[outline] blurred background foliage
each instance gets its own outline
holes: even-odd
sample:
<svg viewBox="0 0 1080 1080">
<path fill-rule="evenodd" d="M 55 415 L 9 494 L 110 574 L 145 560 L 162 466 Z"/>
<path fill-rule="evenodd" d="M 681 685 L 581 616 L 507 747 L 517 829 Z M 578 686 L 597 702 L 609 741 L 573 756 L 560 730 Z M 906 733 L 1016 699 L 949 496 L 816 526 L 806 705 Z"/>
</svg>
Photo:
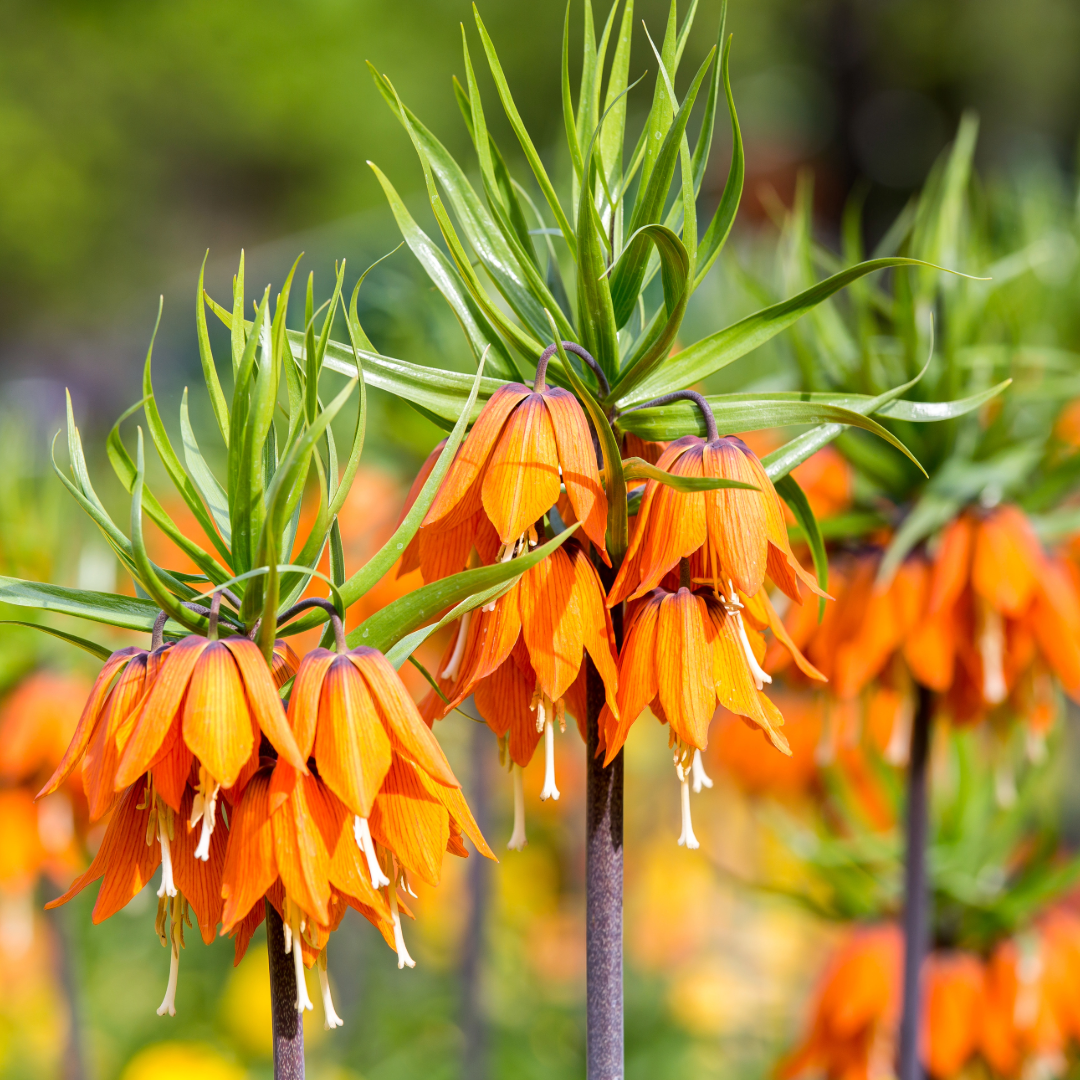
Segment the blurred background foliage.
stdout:
<svg viewBox="0 0 1080 1080">
<path fill-rule="evenodd" d="M 426 227 L 430 219 L 413 150 L 362 67 L 370 58 L 453 153 L 472 160 L 449 78 L 462 73 L 459 22 L 471 19 L 466 0 L 341 0 L 136 3 L 131 0 L 3 0 L 0 76 L 0 573 L 110 589 L 117 567 L 49 473 L 48 441 L 61 419 L 66 384 L 87 442 L 133 400 L 159 293 L 166 297 L 154 368 L 162 398 L 199 376 L 191 307 L 199 263 L 209 246 L 208 291 L 223 297 L 243 246 L 251 283 L 280 279 L 299 250 L 328 295 L 333 258 L 349 258 L 349 280 L 398 241 L 366 158 L 377 160 Z M 747 186 L 734 244 L 690 306 L 688 332 L 763 303 L 757 283 L 774 264 L 776 206 L 793 204 L 800 170 L 812 169 L 815 235 L 835 250 L 848 195 L 862 193 L 868 251 L 918 187 L 968 108 L 981 116 L 976 168 L 997 201 L 1023 219 L 1025 237 L 1073 226 L 1072 180 L 1080 111 L 1080 7 L 1067 0 L 731 0 L 734 92 L 747 145 Z M 368 926 L 347 922 L 329 964 L 344 1030 L 323 1034 L 319 1013 L 310 1027 L 310 1071 L 315 1080 L 482 1079 L 485 1038 L 488 1076 L 545 1080 L 582 1075 L 584 1038 L 582 759 L 571 739 L 560 741 L 563 800 L 530 816 L 530 847 L 491 870 L 480 993 L 483 1039 L 472 1029 L 461 974 L 474 881 L 470 864 L 449 859 L 443 888 L 417 902 L 416 972 L 400 972 Z M 782 900 L 745 892 L 735 882 L 765 868 L 799 874 L 783 844 L 759 828 L 754 800 L 721 773 L 695 806 L 701 853 L 677 849 L 677 808 L 659 726 L 643 723 L 627 749 L 627 1078 L 764 1076 L 799 1027 L 812 979 L 838 930 Z M 34 950 L 0 964 L 0 1076 L 58 1076 L 69 1013 L 52 975 L 62 931 L 69 943 L 86 1055 L 94 1080 L 269 1077 L 265 952 L 256 947 L 234 972 L 228 944 L 186 949 L 175 1021 L 153 1014 L 168 966 L 153 938 L 151 897 L 97 928 L 89 925 L 93 890 L 62 911 L 39 916 Z M 527 125 L 542 146 L 558 144 L 561 3 L 488 0 L 481 6 Z M 360 296 L 364 325 L 384 353 L 464 369 L 470 360 L 455 322 L 402 252 L 371 275 Z M 350 536 L 358 558 L 395 519 L 409 474 L 439 436 L 409 407 L 373 392 L 369 442 L 374 467 L 357 486 Z M 487 834 L 498 849 L 509 834 L 509 784 L 487 739 L 477 755 L 470 723 L 455 715 L 437 729 L 471 796 L 482 768 L 491 795 Z M 1075 305 L 1030 274 L 1011 293 L 1029 341 L 1076 349 Z M 5 628 L 0 651 L 0 698 L 33 666 L 89 670 L 66 646 Z M 723 373 L 729 390 L 787 371 L 791 340 L 779 339 L 766 355 Z M 702 0 L 683 71 L 692 71 L 714 40 L 719 0 Z M 727 171 L 723 134 L 700 207 L 710 214 Z M 667 4 L 640 0 L 635 11 L 656 32 Z M 514 144 L 497 109 L 488 116 L 503 147 Z M 650 97 L 643 88 L 629 98 L 640 123 Z M 639 23 L 634 75 L 650 53 Z M 571 30 L 573 72 L 580 25 L 578 0 Z"/>
</svg>

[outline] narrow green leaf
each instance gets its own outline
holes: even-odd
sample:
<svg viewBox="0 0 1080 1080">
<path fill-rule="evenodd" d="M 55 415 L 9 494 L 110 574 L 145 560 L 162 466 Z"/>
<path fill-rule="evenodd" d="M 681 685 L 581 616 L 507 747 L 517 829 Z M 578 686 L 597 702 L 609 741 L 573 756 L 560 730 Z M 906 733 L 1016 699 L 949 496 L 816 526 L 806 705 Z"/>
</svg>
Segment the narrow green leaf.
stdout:
<svg viewBox="0 0 1080 1080">
<path fill-rule="evenodd" d="M 610 382 L 615 378 L 618 368 L 618 334 L 601 237 L 603 230 L 591 195 L 596 167 L 593 152 L 594 145 L 591 141 L 585 160 L 585 181 L 578 208 L 578 315 L 583 345 L 598 361 Z M 555 340 L 562 340 L 557 329 L 554 333 Z"/>
<path fill-rule="evenodd" d="M 643 199 L 663 143 L 672 123 L 674 108 L 668 88 L 675 71 L 675 55 L 677 47 L 677 23 L 676 0 L 672 0 L 669 6 L 664 39 L 660 52 L 660 68 L 655 81 L 653 101 L 641 137 L 643 155 L 640 184 L 633 217 L 637 217 L 638 206 Z"/>
<path fill-rule="evenodd" d="M 228 496 L 209 467 L 199 448 L 190 420 L 188 405 L 188 391 L 185 386 L 182 397 L 180 413 L 182 442 L 187 468 L 198 491 L 208 507 L 214 521 L 226 544 L 230 544 L 230 527 L 228 515 Z"/>
<path fill-rule="evenodd" d="M 220 536 L 197 490 L 185 471 L 173 448 L 156 404 L 152 382 L 151 368 L 153 345 L 160 322 L 162 306 L 160 302 L 157 319 L 145 360 L 143 376 L 144 411 L 150 436 L 161 460 L 174 486 L 192 512 L 203 531 L 227 565 L 231 565 L 232 553 Z"/>
<path fill-rule="evenodd" d="M 609 179 L 609 184 L 614 187 L 621 180 L 623 147 L 624 143 L 627 105 L 625 94 L 628 85 L 630 53 L 633 24 L 633 0 L 625 0 L 616 47 L 609 76 L 604 105 L 606 118 L 599 137 L 599 151 L 601 167 Z"/>
<path fill-rule="evenodd" d="M 732 136 L 732 149 L 728 175 L 718 206 L 701 240 L 698 250 L 694 290 L 698 287 L 722 249 L 730 233 L 741 199 L 745 175 L 745 161 L 743 141 L 730 83 L 730 63 L 731 41 L 730 36 L 724 46 L 721 67 L 722 78 L 730 117 Z"/>
<path fill-rule="evenodd" d="M 221 387 L 209 340 L 205 311 L 204 273 L 209 250 L 207 249 L 199 274 L 196 302 L 196 323 L 200 357 L 205 381 L 218 428 L 227 447 L 229 435 L 229 422 L 227 405 Z"/>
<path fill-rule="evenodd" d="M 623 459 L 623 474 L 626 481 L 645 479 L 655 480 L 678 491 L 689 492 L 735 488 L 754 490 L 761 490 L 756 485 L 715 477 L 696 477 L 675 475 L 660 469 L 638 457 Z"/>
<path fill-rule="evenodd" d="M 634 239 L 629 242 L 612 276 L 611 292 L 617 326 L 623 327 L 633 312 L 646 273 L 649 237 L 640 233 L 643 226 L 661 221 L 672 178 L 683 144 L 686 125 L 701 85 L 715 55 L 715 47 L 709 53 L 696 74 L 667 133 L 648 178 L 643 175 L 642 186 L 628 227 Z"/>
<path fill-rule="evenodd" d="M 583 167 L 581 143 L 574 114 L 569 75 L 569 46 L 570 12 L 571 4 L 568 0 L 565 12 L 563 34 L 561 66 L 561 88 L 563 120 L 572 165 L 579 184 L 583 179 Z M 586 1 L 586 10 L 590 1 Z"/>
<path fill-rule="evenodd" d="M 696 383 L 751 351 L 778 334 L 820 303 L 854 281 L 872 272 L 893 267 L 924 265 L 917 260 L 900 257 L 869 260 L 838 273 L 795 296 L 757 312 L 701 340 L 671 358 L 617 404 L 623 408 Z M 934 267 L 947 273 L 945 267 Z"/>
<path fill-rule="evenodd" d="M 233 280 L 233 302 L 231 330 L 232 364 L 234 385 L 241 366 L 242 360 L 247 344 L 244 331 L 245 291 L 245 252 L 241 250 L 239 266 L 238 271 Z M 229 439 L 225 439 L 227 446 Z"/>
<path fill-rule="evenodd" d="M 96 623 L 138 631 L 150 632 L 159 613 L 159 607 L 149 600 L 107 593 L 67 588 L 55 585 L 0 576 L 0 603 L 76 617 Z M 179 628 L 173 623 L 174 630 Z"/>
<path fill-rule="evenodd" d="M 645 235 L 654 245 L 659 256 L 665 301 L 666 320 L 657 322 L 658 331 L 651 339 L 647 338 L 637 352 L 628 359 L 626 369 L 612 389 L 609 398 L 614 400 L 629 393 L 633 386 L 647 377 L 654 368 L 665 360 L 675 340 L 689 300 L 691 271 L 689 255 L 681 239 L 667 226 L 654 224 L 644 226 L 634 235 Z M 623 254 L 631 249 L 629 243 Z"/>
<path fill-rule="evenodd" d="M 917 465 L 917 460 L 896 436 L 860 411 L 814 401 L 773 400 L 729 402 L 722 398 L 709 398 L 718 427 L 727 432 L 762 430 L 775 427 L 823 423 L 856 427 L 871 432 L 899 450 Z M 617 427 L 651 441 L 666 441 L 691 434 L 706 435 L 706 427 L 699 411 L 690 402 L 676 401 L 662 406 L 636 410 L 622 415 L 617 419 Z"/>
<path fill-rule="evenodd" d="M 490 69 L 506 114 L 529 164 L 573 256 L 577 259 L 577 239 L 568 219 L 560 204 L 557 195 L 517 109 L 493 44 L 474 3 L 474 16 L 482 41 Z"/>
<path fill-rule="evenodd" d="M 810 548 L 820 589 L 828 592 L 828 560 L 823 537 L 815 515 L 804 492 L 789 473 L 775 482 L 775 489 L 791 510 L 801 528 Z M 824 617 L 825 607 L 825 598 L 819 598 L 819 621 Z"/>
<path fill-rule="evenodd" d="M 351 648 L 364 645 L 386 652 L 407 635 L 449 608 L 476 594 L 511 581 L 536 565 L 564 543 L 575 530 L 571 528 L 525 555 L 505 562 L 464 571 L 424 586 L 394 601 L 364 621 L 347 636 Z"/>
<path fill-rule="evenodd" d="M 106 660 L 112 655 L 112 651 L 89 640 L 57 629 L 46 625 L 27 621 L 0 619 L 0 625 L 15 625 L 38 630 L 83 649 L 102 660 Z"/>
<path fill-rule="evenodd" d="M 141 426 L 138 431 L 136 465 L 136 476 L 132 491 L 131 512 L 131 542 L 135 563 L 139 571 L 139 580 L 158 607 L 183 626 L 191 630 L 203 629 L 207 623 L 206 619 L 185 608 L 168 590 L 159 578 L 146 552 L 142 529 L 142 501 L 145 472 L 144 443 Z"/>
</svg>

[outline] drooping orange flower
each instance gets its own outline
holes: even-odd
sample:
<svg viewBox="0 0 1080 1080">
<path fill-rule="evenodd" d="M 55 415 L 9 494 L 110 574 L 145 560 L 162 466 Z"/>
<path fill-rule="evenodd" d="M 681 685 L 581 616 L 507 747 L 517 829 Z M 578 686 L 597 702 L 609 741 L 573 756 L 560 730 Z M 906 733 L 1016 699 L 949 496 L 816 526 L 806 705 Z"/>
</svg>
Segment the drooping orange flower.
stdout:
<svg viewBox="0 0 1080 1080">
<path fill-rule="evenodd" d="M 428 583 L 467 569 L 473 550 L 477 552 L 481 564 L 494 563 L 500 544 L 499 536 L 482 508 L 461 524 L 447 525 L 443 523 L 427 524 L 416 533 L 403 552 L 398 571 L 399 577 L 420 568 L 424 581 Z M 441 440 L 425 461 L 410 488 L 398 522 L 400 524 L 414 504 L 444 448 L 446 440 Z"/>
<path fill-rule="evenodd" d="M 235 810 L 220 890 L 225 900 L 221 933 L 237 935 L 237 963 L 264 914 L 263 898 L 268 900 L 283 918 L 286 950 L 295 960 L 298 1011 L 311 1009 L 302 969 L 318 964 L 328 1025 L 339 1026 L 341 1022 L 334 1011 L 326 975 L 326 946 L 330 933 L 339 925 L 347 907 L 353 907 L 378 928 L 389 945 L 399 952 L 399 966 L 410 963 L 399 924 L 398 873 L 383 895 L 361 869 L 361 854 L 354 839 L 353 814 L 317 776 L 300 774 L 280 759 L 274 767 L 264 766 L 251 778 Z M 402 764 L 418 776 L 421 772 L 409 761 Z"/>
<path fill-rule="evenodd" d="M 119 789 L 133 783 L 148 770 L 153 777 L 156 794 L 177 812 L 194 761 L 198 767 L 198 787 L 190 824 L 202 823 L 202 835 L 195 857 L 206 859 L 215 824 L 218 793 L 222 790 L 232 799 L 258 766 L 260 738 L 264 733 L 280 756 L 301 772 L 306 770 L 269 669 L 255 643 L 244 637 L 230 637 L 217 642 L 192 634 L 168 649 L 135 717 L 116 772 L 115 784 Z"/>
<path fill-rule="evenodd" d="M 705 439 L 690 435 L 672 442 L 660 457 L 657 467 L 676 476 L 721 478 L 754 485 L 758 490 L 726 489 L 684 493 L 652 479 L 646 485 L 630 545 L 608 599 L 609 606 L 651 592 L 680 561 L 699 552 L 704 575 L 717 593 L 730 592 L 733 587 L 749 597 L 758 593 L 767 575 L 788 596 L 800 603 L 799 581 L 815 593 L 822 594 L 815 579 L 804 570 L 791 551 L 781 503 L 769 478 L 757 458 L 741 440 L 733 436 Z"/>
<path fill-rule="evenodd" d="M 456 639 L 450 644 L 439 671 L 439 687 L 446 700 L 430 694 L 424 705 L 429 715 L 444 715 L 473 693 L 480 714 L 499 737 L 508 736 L 511 759 L 519 770 L 528 764 L 541 736 L 545 739 L 546 777 L 541 799 L 560 798 L 554 775 L 554 727 L 564 728 L 566 703 L 583 700 L 583 661 L 587 652 L 603 680 L 608 706 L 617 716 L 616 690 L 618 681 L 614 633 L 599 577 L 583 547 L 572 537 L 543 561 L 526 571 L 505 594 L 484 608 L 463 616 Z M 576 712 L 583 721 L 583 708 L 579 705 Z M 520 774 L 515 770 L 515 784 L 520 785 Z"/>
<path fill-rule="evenodd" d="M 832 958 L 817 988 L 809 1031 L 800 1046 L 778 1067 L 778 1076 L 787 1079 L 819 1071 L 831 1080 L 885 1080 L 895 1075 L 893 1058 L 900 1006 L 902 935 L 893 924 L 857 930 Z"/>
<path fill-rule="evenodd" d="M 294 682 L 288 716 L 303 758 L 314 756 L 321 780 L 352 814 L 355 841 L 366 859 L 373 886 L 388 885 L 375 853 L 376 841 L 396 853 L 401 864 L 435 885 L 451 827 L 468 836 L 482 853 L 494 858 L 474 821 L 443 751 L 387 659 L 376 650 L 362 647 L 342 654 L 318 648 L 304 657 Z M 400 812 L 393 807 L 412 807 L 412 815 Z"/>
<path fill-rule="evenodd" d="M 50 773 L 61 759 L 76 727 L 88 688 L 83 679 L 47 671 L 38 671 L 23 679 L 5 700 L 0 711 L 0 779 L 9 783 L 24 783 Z"/>
<path fill-rule="evenodd" d="M 1007 504 L 988 511 L 969 510 L 945 527 L 931 555 L 916 553 L 906 559 L 888 582 L 878 583 L 879 554 L 865 554 L 833 561 L 829 586 L 838 598 L 819 627 L 809 610 L 789 611 L 786 622 L 791 638 L 830 679 L 833 691 L 841 698 L 855 697 L 872 680 L 884 676 L 896 685 L 904 681 L 891 667 L 897 657 L 917 683 L 943 694 L 952 717 L 962 723 L 980 720 L 1002 705 L 1027 718 L 1037 735 L 1045 731 L 1054 713 L 1049 679 L 1053 674 L 1070 694 L 1080 693 L 1080 577 L 1067 561 L 1044 551 L 1022 511 Z M 779 670 L 785 659 L 778 654 L 769 657 Z"/>
<path fill-rule="evenodd" d="M 588 422 L 575 397 L 559 387 L 546 387 L 539 366 L 534 390 L 515 382 L 500 387 L 485 405 L 453 462 L 424 521 L 424 529 L 437 527 L 440 533 L 474 523 L 478 512 L 483 510 L 504 548 L 514 549 L 534 524 L 558 501 L 562 485 L 586 535 L 606 559 L 605 537 L 608 502 L 601 483 Z"/>
<path fill-rule="evenodd" d="M 934 951 L 926 958 L 923 968 L 924 1022 L 921 1026 L 923 1037 L 921 1056 L 929 1073 L 940 1080 L 955 1077 L 979 1049 L 985 1006 L 985 978 L 983 962 L 976 956 L 968 952 Z"/>
</svg>

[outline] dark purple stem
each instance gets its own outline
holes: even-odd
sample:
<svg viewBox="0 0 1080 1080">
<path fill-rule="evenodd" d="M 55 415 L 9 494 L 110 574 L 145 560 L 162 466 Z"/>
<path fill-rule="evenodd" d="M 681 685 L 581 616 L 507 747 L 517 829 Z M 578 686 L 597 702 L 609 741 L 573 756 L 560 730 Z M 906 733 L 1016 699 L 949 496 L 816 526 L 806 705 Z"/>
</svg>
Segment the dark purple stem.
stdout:
<svg viewBox="0 0 1080 1080">
<path fill-rule="evenodd" d="M 599 718 L 605 702 L 604 684 L 591 660 L 587 658 L 586 678 L 587 700 L 586 903 L 587 929 L 587 1080 L 622 1080 L 624 1073 L 623 941 L 623 826 L 624 756 L 621 750 L 605 769 L 599 746 Z M 618 645 L 622 644 L 622 607 L 611 612 Z M 605 578 L 614 576 L 604 566 Z"/>
<path fill-rule="evenodd" d="M 577 356 L 585 362 L 596 375 L 600 388 L 602 397 L 606 398 L 610 391 L 609 384 L 605 375 L 597 361 L 581 346 L 569 341 L 560 342 L 564 350 Z M 538 359 L 534 384 L 534 391 L 540 393 L 546 388 L 546 372 L 550 360 L 558 350 L 558 345 L 552 344 L 547 347 Z"/>
<path fill-rule="evenodd" d="M 284 949 L 283 921 L 273 905 L 266 900 L 266 927 L 269 962 L 273 1044 L 274 1080 L 304 1080 L 305 1073 L 303 1028 L 302 1015 L 297 1008 L 297 989 L 294 965 Z"/>
<path fill-rule="evenodd" d="M 339 653 L 344 653 L 348 651 L 348 647 L 341 618 L 332 602 L 323 598 L 309 598 L 299 602 L 280 614 L 277 619 L 279 627 L 304 611 L 313 608 L 319 608 L 327 612 L 334 631 L 336 648 Z"/>
<path fill-rule="evenodd" d="M 929 929 L 929 899 L 926 868 L 926 852 L 928 833 L 928 765 L 934 704 L 932 692 L 920 686 L 911 739 L 907 790 L 906 841 L 903 924 L 904 938 L 903 1000 L 899 1050 L 899 1080 L 921 1080 L 923 1074 L 919 1058 L 921 1015 L 921 970 L 928 947 Z"/>
<path fill-rule="evenodd" d="M 706 426 L 708 443 L 715 442 L 719 438 L 717 425 L 710 405 L 703 395 L 691 390 L 679 390 L 624 410 L 618 415 L 622 415 L 642 409 L 659 406 L 680 400 L 688 400 L 697 405 L 703 416 Z"/>
</svg>

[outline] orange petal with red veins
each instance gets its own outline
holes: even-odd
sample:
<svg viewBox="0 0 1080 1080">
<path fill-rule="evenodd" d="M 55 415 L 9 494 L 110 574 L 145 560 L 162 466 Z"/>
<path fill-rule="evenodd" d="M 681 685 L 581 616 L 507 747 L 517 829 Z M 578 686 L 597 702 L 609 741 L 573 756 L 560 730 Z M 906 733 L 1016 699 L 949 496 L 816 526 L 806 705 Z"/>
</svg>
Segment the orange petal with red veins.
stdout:
<svg viewBox="0 0 1080 1080">
<path fill-rule="evenodd" d="M 565 550 L 572 564 L 574 577 L 573 588 L 574 604 L 581 622 L 583 642 L 604 684 L 606 702 L 613 715 L 618 716 L 617 694 L 618 680 L 617 650 L 610 613 L 605 605 L 603 587 L 598 575 L 587 554 L 579 545 L 571 541 Z M 570 690 L 569 686 L 561 696 L 567 696 Z"/>
<path fill-rule="evenodd" d="M 171 850 L 176 887 L 189 903 L 195 913 L 203 941 L 208 945 L 213 942 L 223 913 L 222 884 L 228 838 L 228 831 L 218 806 L 215 827 L 210 839 L 209 861 L 196 860 L 194 855 L 201 833 L 201 824 L 193 828 L 189 824 L 195 791 L 188 787 L 180 808 L 180 812 L 174 819 L 174 835 Z"/>
<path fill-rule="evenodd" d="M 553 700 L 561 698 L 573 681 L 581 665 L 583 653 L 583 629 L 581 615 L 574 597 L 574 571 L 569 557 L 563 548 L 558 548 L 544 560 L 524 573 L 520 581 L 518 594 L 521 614 L 522 634 L 528 648 L 531 663 L 543 691 Z"/>
<path fill-rule="evenodd" d="M 399 675 L 379 651 L 365 647 L 360 647 L 346 654 L 364 677 L 381 718 L 391 736 L 392 744 L 410 757 L 438 781 L 453 787 L 460 787 L 434 735 L 421 718 L 415 704 L 402 683 Z"/>
<path fill-rule="evenodd" d="M 325 841 L 309 802 L 306 781 L 308 777 L 300 777 L 285 800 L 271 813 L 274 859 L 287 896 L 316 921 L 325 924 L 329 918 L 329 855 Z"/>
<path fill-rule="evenodd" d="M 656 640 L 659 611 L 664 594 L 654 593 L 643 600 L 630 613 L 625 630 L 624 643 L 619 663 L 617 700 L 618 704 L 618 726 L 606 728 L 605 740 L 607 748 L 605 766 L 610 763 L 624 744 L 631 726 L 657 695 L 658 689 Z"/>
<path fill-rule="evenodd" d="M 395 528 L 401 525 L 408 513 L 410 511 L 434 468 L 448 439 L 444 438 L 434 447 L 425 460 L 413 481 L 408 492 L 401 512 L 396 523 Z"/>
<path fill-rule="evenodd" d="M 410 763 L 406 763 L 408 767 L 413 769 L 425 791 L 441 803 L 450 816 L 450 822 L 452 835 L 451 842 L 455 833 L 459 836 L 458 842 L 460 846 L 460 833 L 464 833 L 473 843 L 479 853 L 493 860 L 498 861 L 482 834 L 462 793 L 461 789 L 448 787 L 433 781 L 421 770 L 415 769 Z M 468 851 L 461 844 L 461 850 L 454 853 L 467 857 Z"/>
<path fill-rule="evenodd" d="M 1068 693 L 1075 694 L 1080 688 L 1080 598 L 1066 569 L 1049 558 L 1042 569 L 1042 577 L 1029 622 L 1042 652 Z"/>
<path fill-rule="evenodd" d="M 353 814 L 363 817 L 369 816 L 373 802 L 391 764 L 391 743 L 363 678 L 346 655 L 334 657 L 323 682 L 319 711 L 319 723 L 315 741 L 315 755 L 321 778 Z"/>
<path fill-rule="evenodd" d="M 767 696 L 758 690 L 751 674 L 734 617 L 726 615 L 719 603 L 708 601 L 706 605 L 710 622 L 709 634 L 714 656 L 714 674 L 716 695 L 720 705 L 732 712 L 747 718 L 763 730 L 771 743 L 784 754 L 791 754 L 787 741 L 777 729 L 783 724 L 783 717 Z"/>
<path fill-rule="evenodd" d="M 932 571 L 929 601 L 927 610 L 929 615 L 933 615 L 946 607 L 952 607 L 969 581 L 976 528 L 975 520 L 965 514 L 951 522 L 942 532 Z"/>
<path fill-rule="evenodd" d="M 1038 586 L 1038 573 L 1044 562 L 1043 553 L 1027 519 L 1018 508 L 1006 505 L 998 508 L 979 525 L 976 536 L 972 569 L 972 584 L 976 592 L 1001 614 L 1016 617 L 1024 613 Z"/>
<path fill-rule="evenodd" d="M 816 668 L 804 655 L 798 647 L 769 599 L 767 592 L 763 589 L 759 592 L 757 597 L 766 613 L 769 627 L 774 634 L 777 641 L 787 649 L 800 671 L 810 678 L 824 682 L 828 681 L 825 675 Z"/>
<path fill-rule="evenodd" d="M 656 629 L 656 664 L 658 696 L 669 723 L 682 742 L 705 750 L 709 725 L 716 706 L 711 651 L 707 645 L 704 623 L 706 615 L 703 601 L 684 587 L 677 592 L 664 597 L 660 603 Z"/>
<path fill-rule="evenodd" d="M 243 797 L 231 816 L 222 878 L 221 893 L 225 901 L 221 917 L 223 933 L 230 933 L 236 925 L 249 916 L 255 905 L 261 906 L 261 900 L 278 876 L 274 853 L 269 800 L 270 770 L 260 770 L 246 786 Z"/>
<path fill-rule="evenodd" d="M 160 862 L 160 848 L 156 840 L 148 846 L 146 836 L 151 806 L 138 807 L 144 800 L 146 785 L 141 781 L 124 792 L 107 828 L 101 846 L 87 871 L 75 880 L 64 895 L 45 905 L 50 909 L 65 903 L 93 881 L 104 877 L 92 915 L 93 924 L 98 924 L 125 906 L 149 881 Z"/>
<path fill-rule="evenodd" d="M 280 757 L 288 761 L 294 768 L 303 773 L 307 772 L 305 759 L 301 754 L 287 720 L 281 700 L 258 646 L 247 638 L 239 637 L 228 637 L 222 642 L 233 655 L 244 683 L 251 712 L 262 731 L 277 751 Z"/>
<path fill-rule="evenodd" d="M 630 598 L 637 598 L 658 585 L 665 574 L 674 568 L 682 557 L 686 557 L 703 545 L 708 537 L 704 495 L 700 492 L 682 492 L 661 484 L 653 496 L 643 540 L 640 583 Z M 702 439 L 689 437 L 694 443 L 684 447 L 684 452 L 673 461 L 669 470 L 673 475 L 699 478 L 703 476 Z"/>
<path fill-rule="evenodd" d="M 396 755 L 376 801 L 369 822 L 373 839 L 391 850 L 405 868 L 433 886 L 438 884 L 443 856 L 449 837 L 449 815 L 441 803 L 425 790 L 414 766 Z"/>
<path fill-rule="evenodd" d="M 337 654 L 327 649 L 317 648 L 306 654 L 296 675 L 290 695 L 287 718 L 294 735 L 300 756 L 306 761 L 311 755 L 314 744 L 319 714 L 319 702 L 325 675 Z"/>
<path fill-rule="evenodd" d="M 274 644 L 271 668 L 271 675 L 276 688 L 279 689 L 293 677 L 298 670 L 300 662 L 295 652 L 287 642 L 281 639 L 277 639 Z"/>
<path fill-rule="evenodd" d="M 254 934 L 265 918 L 265 902 L 255 904 L 244 918 L 229 932 L 229 936 L 234 937 L 234 967 L 238 966 L 246 953 L 247 949 Z"/>
<path fill-rule="evenodd" d="M 119 757 L 117 742 L 118 730 L 137 708 L 145 693 L 147 653 L 133 657 L 117 679 L 101 713 L 101 717 L 86 748 L 83 770 L 83 785 L 87 796 L 90 821 L 96 821 L 101 818 L 116 801 L 115 778 Z"/>
<path fill-rule="evenodd" d="M 775 498 L 770 490 L 723 489 L 705 492 L 703 498 L 710 546 L 719 557 L 720 567 L 707 569 L 709 576 L 718 571 L 720 589 L 726 592 L 724 577 L 730 577 L 739 590 L 749 595 L 757 593 L 763 582 L 767 566 L 768 528 L 767 502 L 770 495 Z M 747 454 L 735 440 L 722 439 L 703 446 L 703 475 L 760 485 L 760 477 L 753 468 Z"/>
<path fill-rule="evenodd" d="M 173 723 L 157 756 L 150 769 L 156 792 L 174 811 L 178 812 L 184 792 L 192 771 L 193 754 L 183 741 L 181 721 L 178 717 Z"/>
<path fill-rule="evenodd" d="M 158 756 L 162 745 L 181 706 L 195 664 L 210 643 L 207 639 L 190 634 L 172 646 L 165 655 L 152 686 L 142 707 L 133 732 L 124 750 L 116 778 L 116 788 L 120 789 L 135 782 Z"/>
<path fill-rule="evenodd" d="M 586 418 L 578 401 L 565 389 L 555 387 L 545 390 L 541 395 L 551 417 L 566 493 L 585 534 L 599 550 L 606 563 L 610 565 L 606 550 L 607 498 L 600 481 L 593 440 Z"/>
<path fill-rule="evenodd" d="M 324 833 L 330 854 L 329 879 L 333 889 L 348 895 L 351 899 L 366 906 L 368 910 L 380 912 L 389 920 L 389 905 L 382 892 L 374 889 L 369 879 L 366 859 L 356 842 L 354 832 L 354 816 L 340 800 L 324 785 L 317 785 L 308 791 L 313 806 L 317 799 L 321 803 L 318 815 L 325 823 Z M 342 914 L 335 909 L 333 917 L 339 921 Z"/>
<path fill-rule="evenodd" d="M 104 704 L 117 674 L 131 658 L 145 652 L 137 647 L 129 647 L 113 653 L 105 662 L 95 681 L 82 712 L 71 741 L 54 773 L 38 794 L 38 798 L 55 792 L 72 773 L 82 757 L 96 728 Z"/>
<path fill-rule="evenodd" d="M 540 394 L 533 394 L 520 403 L 509 417 L 485 470 L 482 483 L 482 500 L 484 509 L 504 544 L 513 543 L 557 501 L 560 491 L 559 458 L 552 421 Z"/>
<path fill-rule="evenodd" d="M 419 531 L 417 540 L 419 565 L 425 582 L 429 583 L 462 571 L 467 568 L 469 556 L 472 550 L 481 512 L 453 526 L 440 522 L 423 528 Z"/>
<path fill-rule="evenodd" d="M 183 709 L 183 737 L 186 744 L 214 778 L 224 787 L 231 787 L 250 756 L 254 745 L 252 729 L 243 683 L 230 651 L 222 641 L 212 641 L 204 650 L 192 673 Z"/>
<path fill-rule="evenodd" d="M 511 657 L 492 673 L 477 684 L 474 693 L 474 699 L 478 712 L 497 736 L 508 734 L 508 750 L 512 761 L 522 767 L 529 764 L 541 736 L 536 729 L 536 712 L 530 708 L 536 677 L 525 674 L 515 659 Z"/>
<path fill-rule="evenodd" d="M 444 520 L 447 525 L 456 525 L 468 519 L 481 508 L 481 477 L 509 416 L 520 402 L 531 394 L 529 388 L 521 384 L 511 383 L 500 387 L 483 407 L 469 434 L 460 447 L 423 522 L 425 527 Z"/>
</svg>

